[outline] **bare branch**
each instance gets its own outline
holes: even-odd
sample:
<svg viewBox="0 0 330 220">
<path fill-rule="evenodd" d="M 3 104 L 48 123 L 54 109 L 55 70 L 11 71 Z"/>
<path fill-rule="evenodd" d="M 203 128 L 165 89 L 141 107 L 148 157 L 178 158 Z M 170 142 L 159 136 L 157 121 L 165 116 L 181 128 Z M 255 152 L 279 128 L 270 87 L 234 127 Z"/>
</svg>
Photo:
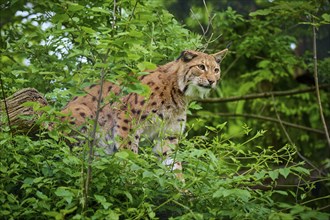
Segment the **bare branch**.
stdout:
<svg viewBox="0 0 330 220">
<path fill-rule="evenodd" d="M 239 55 L 237 56 L 236 56 L 234 61 L 231 62 L 231 63 L 226 69 L 223 73 L 221 71 L 221 76 L 222 78 L 226 76 L 224 75 L 228 75 L 227 74 L 233 67 L 241 57 L 243 55 Z M 231 53 L 233 53 L 232 51 Z"/>
<path fill-rule="evenodd" d="M 0 76 L 1 89 L 2 91 L 3 97 L 5 108 L 6 113 L 8 122 L 8 124 L 10 131 L 12 131 L 11 126 L 9 114 L 8 109 L 6 98 L 6 96 L 4 90 L 3 83 L 1 75 Z"/>
<path fill-rule="evenodd" d="M 290 144 L 295 148 L 297 154 L 301 159 L 307 163 L 312 167 L 320 173 L 318 174 L 322 174 L 323 172 L 319 169 L 310 161 L 299 152 L 299 150 L 292 140 L 289 134 L 284 126 L 284 124 L 280 117 L 280 115 L 278 114 L 275 102 L 274 96 L 272 96 L 274 109 L 275 111 L 276 116 L 281 127 Z M 297 187 L 297 192 L 300 184 L 300 180 Z M 297 193 L 296 194 L 297 196 Z"/>
<path fill-rule="evenodd" d="M 319 108 L 320 116 L 323 126 L 325 133 L 325 134 L 327 141 L 329 149 L 330 147 L 330 139 L 328 131 L 326 122 L 324 117 L 322 105 L 320 96 L 320 92 L 319 88 L 320 88 L 318 80 L 318 76 L 317 61 L 317 57 L 316 38 L 316 28 L 314 24 L 313 27 L 313 46 L 314 64 L 314 73 L 315 89 L 317 97 L 317 103 Z"/>
<path fill-rule="evenodd" d="M 205 31 L 203 26 L 197 18 L 196 14 L 194 13 L 192 9 L 190 9 L 191 12 L 193 17 L 198 23 L 203 33 L 203 38 L 205 35 Z"/>
<path fill-rule="evenodd" d="M 257 99 L 260 98 L 268 98 L 274 96 L 274 97 L 283 96 L 287 96 L 294 95 L 298 94 L 311 92 L 315 91 L 315 87 L 310 87 L 310 88 L 281 91 L 268 92 L 262 93 L 252 94 L 241 96 L 235 96 L 224 98 L 212 98 L 200 100 L 197 101 L 204 103 L 216 103 L 231 102 L 243 100 Z M 329 88 L 330 86 L 330 84 L 323 84 L 318 87 L 319 88 Z"/>
<path fill-rule="evenodd" d="M 205 9 L 205 14 L 206 12 L 208 22 L 206 28 L 204 28 L 204 27 L 199 20 L 198 20 L 196 15 L 192 9 L 190 9 L 190 10 L 192 14 L 193 19 L 198 23 L 202 31 L 203 35 L 202 34 L 202 39 L 205 40 L 205 45 L 201 48 L 200 48 L 202 52 L 204 52 L 210 43 L 214 42 L 222 36 L 221 34 L 213 39 L 214 35 L 212 32 L 209 37 L 206 37 L 209 31 L 212 26 L 213 21 L 216 16 L 216 15 L 211 16 L 208 10 L 205 0 L 203 0 L 203 4 Z"/>
<path fill-rule="evenodd" d="M 279 121 L 278 119 L 270 117 L 258 115 L 252 114 L 246 114 L 228 113 L 217 113 L 217 115 L 225 117 L 241 117 L 252 118 L 262 120 L 269 121 L 277 123 L 281 123 L 286 126 L 303 130 L 311 132 L 318 134 L 324 135 L 324 131 L 322 130 L 312 128 L 284 121 Z"/>
<path fill-rule="evenodd" d="M 113 3 L 114 4 L 113 7 L 113 16 L 112 29 L 114 30 L 115 29 L 116 19 L 117 19 L 116 14 L 117 5 L 116 4 L 116 0 L 114 0 Z"/>
</svg>

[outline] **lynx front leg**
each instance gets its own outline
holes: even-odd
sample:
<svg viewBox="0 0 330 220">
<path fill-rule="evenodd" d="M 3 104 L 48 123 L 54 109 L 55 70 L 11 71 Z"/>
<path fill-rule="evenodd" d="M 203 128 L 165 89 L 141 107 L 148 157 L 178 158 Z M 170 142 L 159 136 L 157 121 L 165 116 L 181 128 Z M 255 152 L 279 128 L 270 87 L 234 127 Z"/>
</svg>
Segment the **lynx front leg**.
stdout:
<svg viewBox="0 0 330 220">
<path fill-rule="evenodd" d="M 180 171 L 175 173 L 177 174 L 175 174 L 178 179 L 184 182 L 184 180 L 182 172 L 182 166 L 181 162 L 177 161 L 175 161 L 173 148 L 174 149 L 178 144 L 178 139 L 175 137 L 169 137 L 164 140 L 159 142 L 154 148 L 153 150 L 155 154 L 159 156 L 159 158 L 163 159 L 163 164 L 170 167 L 172 171 L 173 170 L 177 170 Z"/>
<path fill-rule="evenodd" d="M 133 123 L 131 118 L 129 118 L 125 112 L 123 112 L 117 116 L 117 121 L 113 129 L 114 138 L 115 144 L 117 150 L 124 149 L 128 149 L 134 152 L 134 153 L 138 153 L 138 148 L 140 137 L 142 130 L 140 129 L 134 129 Z"/>
<path fill-rule="evenodd" d="M 183 175 L 182 172 L 182 166 L 181 162 L 177 161 L 175 161 L 173 150 L 174 149 L 178 146 L 178 138 L 183 132 L 185 128 L 186 117 L 185 115 L 181 115 L 173 120 L 165 129 L 168 132 L 164 134 L 166 138 L 162 141 L 159 141 L 153 150 L 156 154 L 157 155 L 161 157 L 165 157 L 163 164 L 168 165 L 166 166 L 171 166 L 172 170 L 178 170 L 181 172 L 176 173 L 177 178 L 183 181 L 184 181 Z"/>
</svg>

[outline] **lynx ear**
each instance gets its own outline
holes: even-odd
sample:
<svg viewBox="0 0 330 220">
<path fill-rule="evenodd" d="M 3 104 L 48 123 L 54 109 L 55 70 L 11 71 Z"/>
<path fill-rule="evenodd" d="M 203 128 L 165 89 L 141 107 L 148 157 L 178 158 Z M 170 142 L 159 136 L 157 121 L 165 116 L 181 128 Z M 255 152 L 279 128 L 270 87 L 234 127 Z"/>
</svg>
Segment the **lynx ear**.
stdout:
<svg viewBox="0 0 330 220">
<path fill-rule="evenodd" d="M 226 49 L 223 50 L 214 54 L 211 55 L 216 59 L 216 62 L 221 63 L 221 62 L 226 55 L 228 51 L 227 47 Z"/>
<path fill-rule="evenodd" d="M 182 59 L 184 62 L 188 62 L 192 60 L 193 58 L 197 56 L 197 54 L 193 51 L 183 51 L 178 59 Z"/>
</svg>

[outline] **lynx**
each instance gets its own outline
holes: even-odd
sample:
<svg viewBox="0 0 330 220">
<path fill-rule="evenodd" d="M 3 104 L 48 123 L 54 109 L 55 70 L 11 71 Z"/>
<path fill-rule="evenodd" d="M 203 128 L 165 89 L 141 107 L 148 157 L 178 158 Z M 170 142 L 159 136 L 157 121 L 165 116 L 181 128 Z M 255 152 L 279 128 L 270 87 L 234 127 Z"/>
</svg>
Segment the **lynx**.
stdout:
<svg viewBox="0 0 330 220">
<path fill-rule="evenodd" d="M 104 148 L 107 154 L 111 154 L 120 149 L 127 148 L 138 154 L 138 147 L 140 139 L 142 135 L 156 141 L 153 151 L 158 155 L 170 156 L 172 146 L 178 144 L 178 138 L 185 128 L 187 107 L 190 101 L 199 98 L 205 97 L 212 88 L 215 88 L 220 78 L 220 63 L 229 49 L 225 49 L 217 53 L 210 55 L 200 52 L 188 50 L 182 52 L 178 59 L 158 67 L 156 70 L 150 71 L 150 74 L 141 76 L 139 79 L 141 83 L 147 85 L 150 89 L 150 97 L 142 96 L 136 93 L 131 93 L 121 98 L 119 102 L 105 104 L 99 111 L 98 124 L 100 128 L 97 135 L 98 141 L 98 147 Z M 85 89 L 86 95 L 73 98 L 61 112 L 68 114 L 70 123 L 76 126 L 81 126 L 85 124 L 87 118 L 94 119 L 96 115 L 98 98 L 101 92 L 101 101 L 104 102 L 110 93 L 117 95 L 120 93 L 120 87 L 114 83 L 108 82 L 104 82 L 102 87 L 99 85 L 92 85 Z M 172 160 L 168 159 L 165 163 L 170 164 Z M 181 164 L 175 164 L 179 170 Z"/>
</svg>

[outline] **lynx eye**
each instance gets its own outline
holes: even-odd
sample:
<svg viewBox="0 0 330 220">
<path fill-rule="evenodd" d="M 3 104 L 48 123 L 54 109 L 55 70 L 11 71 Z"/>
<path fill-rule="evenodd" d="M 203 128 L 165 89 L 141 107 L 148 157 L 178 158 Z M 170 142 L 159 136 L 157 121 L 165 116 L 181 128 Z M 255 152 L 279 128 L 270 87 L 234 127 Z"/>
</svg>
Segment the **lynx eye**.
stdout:
<svg viewBox="0 0 330 220">
<path fill-rule="evenodd" d="M 219 68 L 215 68 L 214 72 L 217 73 L 219 73 L 220 69 Z"/>
<path fill-rule="evenodd" d="M 199 67 L 198 68 L 204 71 L 205 69 L 206 71 L 206 69 L 205 65 L 201 64 L 197 66 Z"/>
</svg>

